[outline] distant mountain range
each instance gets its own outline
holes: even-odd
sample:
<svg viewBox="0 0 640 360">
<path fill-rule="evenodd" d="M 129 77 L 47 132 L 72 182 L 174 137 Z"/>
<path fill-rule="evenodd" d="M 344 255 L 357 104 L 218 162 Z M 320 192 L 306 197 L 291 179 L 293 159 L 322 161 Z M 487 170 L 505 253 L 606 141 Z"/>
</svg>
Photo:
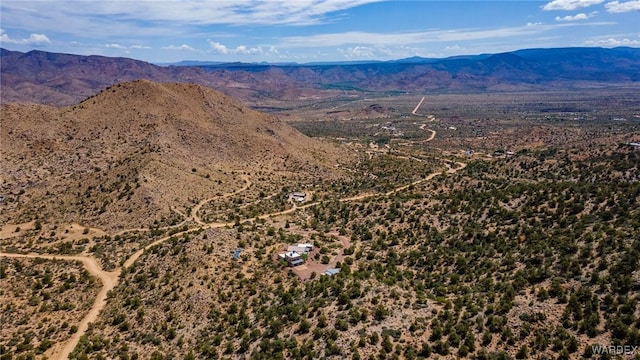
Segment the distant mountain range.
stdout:
<svg viewBox="0 0 640 360">
<path fill-rule="evenodd" d="M 497 54 L 486 54 L 438 59 L 415 57 L 391 61 L 295 64 L 181 62 L 170 66 L 160 66 L 138 60 L 97 56 L 85 56 L 32 51 L 25 53 L 0 49 L 2 102 L 31 102 L 58 105 L 74 104 L 109 86 L 125 81 L 144 79 L 161 82 L 188 82 L 202 84 L 257 106 L 265 100 L 292 100 L 310 98 L 340 96 L 347 92 L 406 92 L 410 93 L 565 89 L 626 84 L 634 85 L 640 83 L 640 48 L 619 47 L 611 49 L 599 48 L 575 48 L 529 49 Z"/>
</svg>

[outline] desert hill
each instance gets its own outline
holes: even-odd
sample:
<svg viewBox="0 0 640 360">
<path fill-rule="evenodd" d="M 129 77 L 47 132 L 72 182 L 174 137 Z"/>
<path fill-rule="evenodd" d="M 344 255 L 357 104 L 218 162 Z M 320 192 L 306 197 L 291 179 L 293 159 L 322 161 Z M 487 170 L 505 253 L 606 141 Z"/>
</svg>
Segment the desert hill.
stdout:
<svg viewBox="0 0 640 360">
<path fill-rule="evenodd" d="M 345 156 L 338 147 L 308 138 L 274 117 L 251 110 L 231 98 L 203 86 L 184 84 L 163 84 L 142 80 L 111 86 L 77 105 L 61 108 L 40 105 L 12 104 L 2 106 L 1 155 L 3 160 L 1 193 L 7 195 L 1 221 L 13 223 L 35 219 L 78 222 L 112 229 L 140 225 L 149 225 L 152 221 L 171 216 L 171 208 L 187 212 L 198 200 L 237 189 L 246 184 L 240 173 L 260 173 L 264 188 L 278 185 L 266 175 L 273 173 L 316 176 L 320 174 L 331 175 L 339 157 L 344 161 Z"/>
</svg>

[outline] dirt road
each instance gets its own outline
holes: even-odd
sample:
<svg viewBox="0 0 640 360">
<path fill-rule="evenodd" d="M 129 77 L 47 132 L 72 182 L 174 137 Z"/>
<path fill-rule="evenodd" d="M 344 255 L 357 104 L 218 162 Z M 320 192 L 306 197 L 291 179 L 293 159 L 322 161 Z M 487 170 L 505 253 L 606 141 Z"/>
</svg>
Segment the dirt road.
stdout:
<svg viewBox="0 0 640 360">
<path fill-rule="evenodd" d="M 443 172 L 434 172 L 423 178 L 415 181 L 409 184 L 401 186 L 382 194 L 380 193 L 369 193 L 361 194 L 354 196 L 340 199 L 339 202 L 345 202 L 361 200 L 372 197 L 379 196 L 383 195 L 388 196 L 424 182 L 429 181 L 435 177 L 439 175 L 443 174 Z M 466 167 L 467 163 L 457 162 L 456 163 L 459 167 L 453 168 L 449 165 L 447 165 L 449 169 L 445 173 L 452 174 Z M 315 205 L 315 203 L 309 205 Z"/>
<path fill-rule="evenodd" d="M 241 188 L 231 193 L 223 194 L 224 195 L 214 197 L 200 201 L 197 205 L 192 208 L 191 214 L 195 222 L 201 225 L 205 225 L 207 224 L 197 215 L 202 206 L 209 202 L 217 199 L 224 198 L 236 195 L 248 189 L 252 184 L 248 176 L 244 175 L 239 176 L 245 181 L 245 185 Z"/>
<path fill-rule="evenodd" d="M 431 132 L 431 133 L 430 137 L 423 141 L 423 142 L 427 142 L 432 141 L 435 137 L 436 135 L 436 131 L 431 129 L 426 129 L 426 130 Z"/>
<path fill-rule="evenodd" d="M 418 109 L 419 109 L 426 97 L 423 96 L 419 103 L 417 105 L 412 112 L 413 115 L 420 115 L 418 114 L 417 113 Z"/>
<path fill-rule="evenodd" d="M 78 330 L 66 343 L 55 345 L 51 359 L 56 360 L 65 360 L 76 346 L 80 338 L 87 332 L 88 324 L 96 320 L 101 310 L 105 307 L 107 294 L 117 285 L 122 269 L 130 267 L 147 249 L 166 241 L 170 238 L 197 231 L 201 229 L 218 228 L 233 226 L 235 222 L 223 223 L 204 223 L 197 214 L 201 207 L 208 202 L 217 199 L 236 195 L 248 189 L 252 184 L 249 178 L 245 175 L 240 175 L 246 184 L 236 191 L 200 201 L 192 210 L 192 217 L 198 226 L 157 240 L 145 246 L 134 253 L 124 262 L 123 266 L 111 272 L 104 271 L 93 257 L 79 255 L 75 256 L 42 254 L 16 254 L 0 252 L 0 256 L 16 258 L 28 258 L 57 259 L 73 261 L 81 261 L 90 274 L 100 279 L 103 285 L 96 298 L 90 310 L 78 325 Z M 388 196 L 413 186 L 432 179 L 444 172 L 435 172 L 423 178 L 406 185 L 400 186 L 385 193 L 367 193 L 338 199 L 342 202 L 356 201 L 372 197 L 384 195 Z M 299 209 L 303 209 L 318 205 L 319 201 L 298 206 L 294 203 L 290 209 L 261 215 L 250 219 L 241 220 L 241 222 L 280 216 L 292 213 Z M 450 165 L 453 161 L 445 159 L 448 169 L 446 173 L 452 174 L 466 167 L 466 163 L 458 162 L 455 168 Z M 433 135 L 425 141 L 432 141 L 436 134 L 435 130 L 431 130 Z M 140 230 L 144 231 L 149 229 L 126 229 L 121 232 Z M 423 98 L 414 111 L 418 109 L 424 99 Z"/>
<path fill-rule="evenodd" d="M 0 253 L 0 256 L 15 258 L 25 258 L 56 259 L 74 261 L 81 261 L 85 269 L 92 275 L 100 279 L 102 283 L 102 287 L 89 311 L 78 325 L 78 331 L 74 333 L 70 339 L 65 342 L 63 346 L 55 348 L 50 359 L 59 360 L 67 359 L 79 341 L 80 337 L 85 334 L 88 328 L 88 324 L 96 320 L 100 312 L 106 304 L 107 293 L 117 285 L 119 276 L 121 271 L 120 269 L 111 272 L 107 272 L 101 269 L 101 268 L 94 258 L 87 256 L 44 255 L 36 254 L 22 254 Z"/>
</svg>

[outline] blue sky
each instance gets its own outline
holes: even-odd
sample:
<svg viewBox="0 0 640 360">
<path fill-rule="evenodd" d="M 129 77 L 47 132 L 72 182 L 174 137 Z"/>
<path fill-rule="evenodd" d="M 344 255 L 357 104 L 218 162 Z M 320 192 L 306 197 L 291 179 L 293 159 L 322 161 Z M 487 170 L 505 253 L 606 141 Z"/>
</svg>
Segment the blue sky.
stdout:
<svg viewBox="0 0 640 360">
<path fill-rule="evenodd" d="M 466 54 L 495 53 L 525 48 L 591 46 L 608 47 L 623 46 L 640 47 L 640 0 L 455 1 L 313 0 L 188 0 L 174 1 L 142 0 L 138 1 L 102 0 L 47 1 L 1 0 L 0 5 L 0 46 L 11 50 L 28 51 L 33 49 L 88 55 L 122 56 L 158 63 L 184 60 L 265 62 L 298 62 L 399 59 L 412 56 L 443 57 Z"/>
</svg>

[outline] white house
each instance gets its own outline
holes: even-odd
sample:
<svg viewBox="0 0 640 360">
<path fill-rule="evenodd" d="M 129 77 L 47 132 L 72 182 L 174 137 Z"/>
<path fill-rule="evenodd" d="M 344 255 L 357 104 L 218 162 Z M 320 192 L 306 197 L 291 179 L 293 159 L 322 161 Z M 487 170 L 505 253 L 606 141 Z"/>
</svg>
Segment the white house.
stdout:
<svg viewBox="0 0 640 360">
<path fill-rule="evenodd" d="M 289 251 L 288 252 L 280 254 L 279 255 L 280 258 L 286 261 L 289 265 L 290 266 L 295 266 L 300 265 L 304 263 L 304 261 L 301 256 L 300 253 Z"/>
<path fill-rule="evenodd" d="M 302 192 L 292 192 L 291 194 L 290 192 L 289 198 L 298 202 L 304 202 L 306 199 L 306 193 Z"/>
<path fill-rule="evenodd" d="M 314 245 L 310 243 L 300 243 L 296 245 L 298 246 L 297 247 L 305 248 L 307 249 L 306 251 L 307 253 L 311 251 L 313 251 Z"/>
</svg>

